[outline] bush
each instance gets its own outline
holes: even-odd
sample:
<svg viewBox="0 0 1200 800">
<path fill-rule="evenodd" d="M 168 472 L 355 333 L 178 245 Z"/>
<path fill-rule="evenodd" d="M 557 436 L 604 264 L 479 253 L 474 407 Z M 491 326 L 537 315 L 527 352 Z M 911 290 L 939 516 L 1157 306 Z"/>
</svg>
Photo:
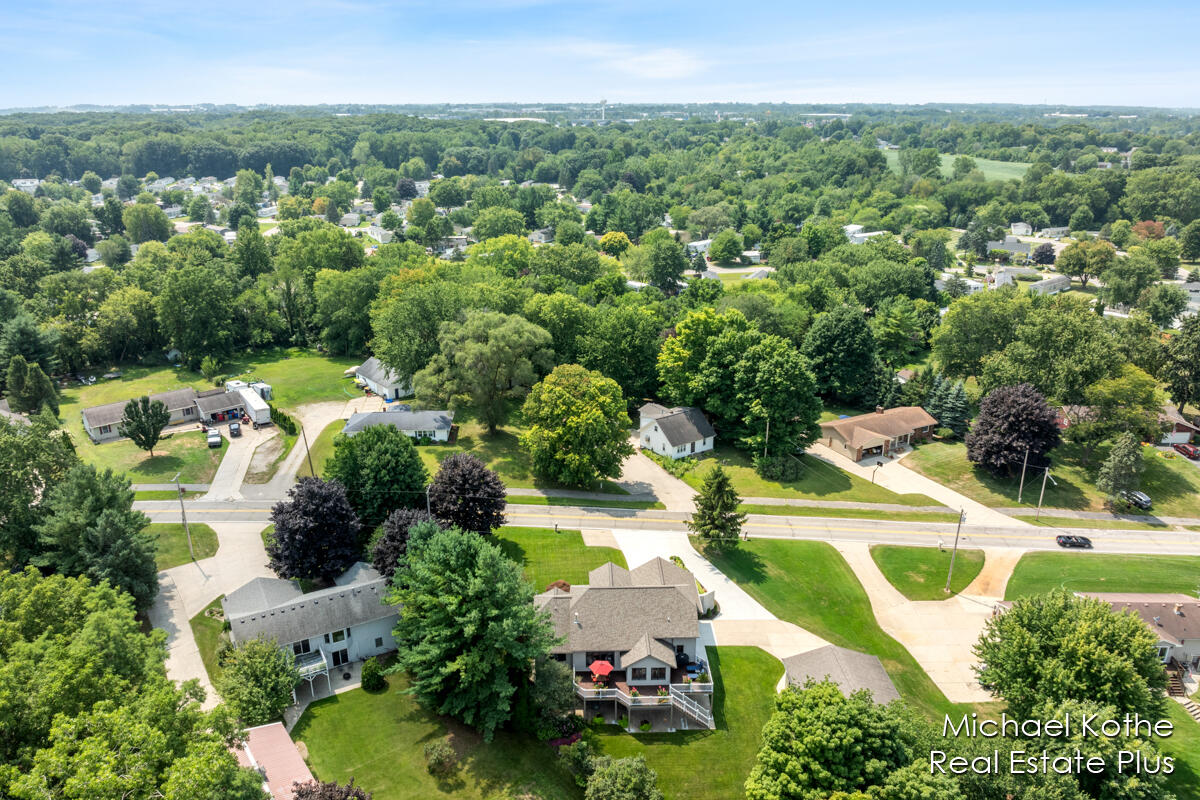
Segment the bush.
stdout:
<svg viewBox="0 0 1200 800">
<path fill-rule="evenodd" d="M 952 429 L 945 427 L 940 427 L 935 432 L 936 436 L 943 439 L 951 439 L 955 437 L 955 433 Z"/>
<path fill-rule="evenodd" d="M 681 479 L 697 466 L 698 462 L 694 459 L 672 459 L 647 450 L 640 451 L 673 476 Z"/>
<path fill-rule="evenodd" d="M 649 732 L 652 727 L 651 723 L 647 720 L 641 723 L 639 727 L 642 732 Z"/>
<path fill-rule="evenodd" d="M 427 743 L 424 748 L 424 755 L 426 760 L 428 773 L 437 777 L 446 777 L 452 774 L 457 768 L 457 755 L 447 739 L 443 738 Z"/>
<path fill-rule="evenodd" d="M 618 725 L 623 728 L 628 728 L 628 718 L 625 716 L 621 716 L 618 720 Z"/>
<path fill-rule="evenodd" d="M 361 684 L 363 689 L 368 692 L 376 692 L 384 690 L 387 686 L 387 681 L 383 674 L 383 670 L 378 661 L 375 657 L 369 657 L 363 664 L 361 675 Z"/>
<path fill-rule="evenodd" d="M 559 749 L 559 758 L 566 770 L 573 775 L 576 784 L 581 787 L 585 787 L 594 769 L 595 752 L 591 745 L 585 740 L 581 739 L 573 744 L 564 746 Z"/>
<path fill-rule="evenodd" d="M 605 719 L 602 714 L 597 714 L 593 720 L 594 724 L 599 725 L 605 725 Z"/>
<path fill-rule="evenodd" d="M 294 436 L 299 434 L 299 427 L 296 421 L 291 417 L 274 406 L 274 404 L 268 403 L 270 410 L 270 414 L 271 420 L 283 433 Z"/>
<path fill-rule="evenodd" d="M 758 475 L 764 479 L 782 482 L 790 482 L 799 480 L 803 473 L 803 464 L 799 459 L 789 456 L 766 456 L 756 455 L 753 460 L 754 466 Z"/>
</svg>

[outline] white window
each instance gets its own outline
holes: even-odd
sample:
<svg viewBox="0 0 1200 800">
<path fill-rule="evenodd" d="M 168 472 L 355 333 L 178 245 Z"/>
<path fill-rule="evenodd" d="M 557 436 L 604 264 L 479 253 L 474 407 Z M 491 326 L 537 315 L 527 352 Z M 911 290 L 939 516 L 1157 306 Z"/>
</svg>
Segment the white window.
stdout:
<svg viewBox="0 0 1200 800">
<path fill-rule="evenodd" d="M 112 425 L 104 425 L 99 428 L 99 432 L 102 434 L 109 434 L 112 430 Z"/>
<path fill-rule="evenodd" d="M 1161 662 L 1167 662 L 1170 649 L 1168 646 L 1160 646 L 1158 649 L 1158 654 Z"/>
<path fill-rule="evenodd" d="M 350 636 L 349 629 L 341 629 L 330 634 L 330 633 L 325 634 L 324 639 L 325 643 L 338 643 L 343 641 Z"/>
</svg>

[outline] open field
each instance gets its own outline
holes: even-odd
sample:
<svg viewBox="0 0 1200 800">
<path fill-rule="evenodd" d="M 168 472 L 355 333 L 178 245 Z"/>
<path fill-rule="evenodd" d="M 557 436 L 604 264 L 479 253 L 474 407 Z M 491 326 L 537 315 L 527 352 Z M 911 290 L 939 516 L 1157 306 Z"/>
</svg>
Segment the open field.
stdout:
<svg viewBox="0 0 1200 800">
<path fill-rule="evenodd" d="M 915 451 L 902 460 L 902 464 L 979 502 L 992 507 L 1017 506 L 1019 477 L 1001 479 L 967 462 L 965 444 L 940 441 L 927 441 L 918 445 Z M 1157 448 L 1148 445 L 1144 450 L 1144 470 L 1140 486 L 1154 501 L 1152 512 L 1172 516 L 1192 516 L 1200 513 L 1200 471 L 1181 458 L 1165 458 Z M 1083 465 L 1078 447 L 1064 443 L 1051 452 L 1051 476 L 1058 484 L 1047 484 L 1043 507 L 1095 511 L 1104 510 L 1105 497 L 1095 488 L 1095 475 L 1107 455 L 1107 447 L 1096 448 L 1089 464 Z M 1036 506 L 1041 485 L 1041 473 L 1033 471 L 1027 475 L 1022 504 Z"/>
<path fill-rule="evenodd" d="M 156 551 L 156 567 L 160 571 L 191 561 L 185 529 L 181 523 L 153 523 L 148 526 L 148 531 L 157 536 Z M 201 523 L 189 523 L 196 560 L 208 558 L 216 554 L 218 547 L 218 538 L 215 532 L 209 525 Z"/>
<path fill-rule="evenodd" d="M 292 738 L 307 745 L 309 765 L 317 779 L 346 784 L 352 777 L 377 800 L 409 800 L 413 798 L 443 798 L 457 800 L 485 800 L 534 796 L 543 800 L 578 800 L 583 794 L 566 770 L 560 767 L 551 747 L 526 736 L 500 731 L 491 743 L 484 743 L 477 734 L 420 707 L 412 696 L 403 692 L 408 682 L 401 676 L 390 676 L 388 689 L 374 695 L 357 688 L 311 704 L 292 731 Z M 459 770 L 447 780 L 437 780 L 427 772 L 423 751 L 425 744 L 450 734 L 459 758 Z"/>
<path fill-rule="evenodd" d="M 873 560 L 890 583 L 908 599 L 916 601 L 937 601 L 946 599 L 960 592 L 976 578 L 984 564 L 984 553 L 980 550 L 959 548 L 954 563 L 954 571 L 950 594 L 944 591 L 952 554 L 950 550 L 933 547 L 919 547 L 884 545 L 873 545 L 870 549 Z"/>
<path fill-rule="evenodd" d="M 1187 593 L 1194 596 L 1200 579 L 1200 556 L 1109 555 L 1080 552 L 1042 552 L 1025 554 L 1018 563 L 1007 585 L 1005 597 L 1010 600 L 1063 587 L 1071 591 L 1108 592 Z"/>
<path fill-rule="evenodd" d="M 642 755 L 658 775 L 660 788 L 668 800 L 692 800 L 696 798 L 735 798 L 744 796 L 743 786 L 761 744 L 761 729 L 772 713 L 776 685 L 783 671 L 782 663 L 757 647 L 719 647 L 707 649 L 714 680 L 713 709 L 716 729 L 656 734 L 630 734 L 614 726 L 602 726 L 593 740 L 605 754 L 617 758 Z"/>
<path fill-rule="evenodd" d="M 706 471 L 715 462 L 721 463 L 729 473 L 735 489 L 741 497 L 790 497 L 819 500 L 855 501 L 878 503 L 892 503 L 914 506 L 936 506 L 940 504 L 925 495 L 915 494 L 897 494 L 837 468 L 806 454 L 801 456 L 805 469 L 799 480 L 790 482 L 773 481 L 762 478 L 755 472 L 751 460 L 744 452 L 728 446 L 718 446 L 715 450 L 694 457 L 694 466 L 683 476 L 683 480 L 695 489 L 700 490 Z"/>
<path fill-rule="evenodd" d="M 561 530 L 556 533 L 553 529 L 505 526 L 494 533 L 496 541 L 507 556 L 523 566 L 527 578 L 539 593 L 555 580 L 563 580 L 573 585 L 587 584 L 589 571 L 610 561 L 622 567 L 628 566 L 620 549 L 605 547 L 592 547 L 585 545 L 579 530 Z"/>
<path fill-rule="evenodd" d="M 111 469 L 115 472 L 125 472 L 131 483 L 170 483 L 178 472 L 181 483 L 208 483 L 215 473 L 224 453 L 228 448 L 228 439 L 223 436 L 220 448 L 208 448 L 204 434 L 197 430 L 180 430 L 170 434 L 155 446 L 153 457 L 126 439 L 94 444 L 83 434 L 81 425 L 77 424 L 81 438 L 76 437 L 76 449 L 81 459 L 99 469 Z"/>
<path fill-rule="evenodd" d="M 1021 162 L 1005 162 L 971 156 L 975 162 L 976 167 L 982 171 L 987 180 L 1000 180 L 1021 179 L 1032 164 Z M 941 169 L 943 176 L 948 177 L 952 175 L 953 163 L 959 154 L 941 154 L 942 165 Z M 883 152 L 890 169 L 898 173 L 900 172 L 899 159 L 899 151 L 893 150 L 884 150 Z"/>
</svg>

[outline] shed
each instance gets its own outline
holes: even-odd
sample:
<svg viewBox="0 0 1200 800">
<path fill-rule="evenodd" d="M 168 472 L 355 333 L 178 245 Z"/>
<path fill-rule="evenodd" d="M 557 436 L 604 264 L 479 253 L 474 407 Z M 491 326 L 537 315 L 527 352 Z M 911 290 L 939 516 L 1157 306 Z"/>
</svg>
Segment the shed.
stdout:
<svg viewBox="0 0 1200 800">
<path fill-rule="evenodd" d="M 869 690 L 877 703 L 885 704 L 901 698 L 878 657 L 832 645 L 827 646 L 783 659 L 786 679 L 791 686 L 803 686 L 807 680 L 821 681 L 826 678 L 837 684 L 844 694 L 848 695 L 863 689 Z"/>
</svg>

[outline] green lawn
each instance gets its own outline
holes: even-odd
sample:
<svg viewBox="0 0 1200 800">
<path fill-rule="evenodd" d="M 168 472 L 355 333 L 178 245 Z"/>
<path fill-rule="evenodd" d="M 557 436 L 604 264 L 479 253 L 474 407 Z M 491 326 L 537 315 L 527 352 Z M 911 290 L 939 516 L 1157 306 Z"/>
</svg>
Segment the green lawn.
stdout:
<svg viewBox="0 0 1200 800">
<path fill-rule="evenodd" d="M 342 377 L 345 369 L 362 363 L 363 357 L 329 356 L 298 348 L 275 348 L 233 359 L 223 367 L 227 379 L 262 380 L 272 385 L 274 405 L 286 410 L 309 403 L 345 399 L 362 394 L 354 387 L 352 379 Z"/>
<path fill-rule="evenodd" d="M 377 800 L 408 800 L 412 798 L 449 798 L 467 800 L 536 797 L 545 800 L 577 800 L 583 794 L 557 760 L 551 748 L 528 737 L 502 732 L 490 743 L 484 743 L 477 735 L 422 708 L 411 696 L 403 692 L 407 682 L 400 676 L 391 676 L 389 689 L 377 695 L 357 689 L 310 704 L 292 732 L 293 739 L 306 745 L 310 767 L 318 780 L 345 783 L 352 777 Z M 453 732 L 453 743 L 460 756 L 460 769 L 449 780 L 438 781 L 428 773 L 423 755 L 424 745 Z"/>
<path fill-rule="evenodd" d="M 781 516 L 799 516 L 856 519 L 875 519 L 916 522 L 956 522 L 959 514 L 948 512 L 927 512 L 921 511 L 905 512 L 869 509 L 852 509 L 832 507 L 817 507 L 785 505 L 743 504 L 739 508 L 746 513 Z"/>
<path fill-rule="evenodd" d="M 1031 524 L 1044 527 L 1067 528 L 1116 529 L 1163 530 L 1171 527 L 1165 523 L 1150 523 L 1112 519 L 1085 519 L 1066 517 L 1056 517 L 1043 515 L 1039 518 L 1027 517 L 1018 517 Z"/>
<path fill-rule="evenodd" d="M 134 501 L 178 500 L 180 494 L 175 490 L 143 490 L 134 492 Z M 184 500 L 193 499 L 203 495 L 205 492 L 197 491 L 192 491 L 184 490 L 183 494 Z"/>
<path fill-rule="evenodd" d="M 645 501 L 610 499 L 581 499 L 569 497 L 549 497 L 543 496 L 509 495 L 507 499 L 508 504 L 524 505 L 619 508 L 643 510 L 648 509 L 665 509 L 664 503 L 655 501 Z"/>
<path fill-rule="evenodd" d="M 1158 556 L 1125 554 L 1115 555 L 1075 552 L 1071 553 L 1037 552 L 1023 555 L 1007 584 L 1005 598 L 1010 600 L 1063 587 L 1073 591 L 1110 592 L 1182 593 L 1195 595 L 1200 578 L 1200 556 Z"/>
<path fill-rule="evenodd" d="M 797 624 L 834 644 L 877 655 L 904 699 L 930 718 L 940 718 L 941 714 L 975 709 L 950 703 L 903 646 L 885 633 L 876 621 L 867 595 L 850 567 L 832 546 L 823 542 L 756 539 L 724 552 L 709 548 L 705 554 L 717 567 L 778 617 Z"/>
<path fill-rule="evenodd" d="M 175 432 L 155 446 L 153 457 L 127 439 L 123 439 L 94 444 L 81 433 L 76 438 L 76 448 L 81 460 L 100 469 L 109 468 L 116 472 L 125 472 L 131 483 L 166 483 L 172 481 L 178 472 L 181 483 L 209 483 L 216 471 L 222 457 L 228 446 L 228 439 L 223 436 L 220 448 L 208 448 L 203 432 L 193 430 Z"/>
<path fill-rule="evenodd" d="M 617 758 L 642 755 L 658 775 L 660 788 L 668 800 L 693 800 L 697 798 L 736 798 L 744 796 L 744 784 L 761 744 L 761 729 L 773 711 L 775 688 L 783 670 L 779 660 L 757 648 L 745 647 L 719 647 L 708 649 L 708 657 L 713 670 L 714 686 L 713 703 L 716 730 L 650 734 L 629 734 L 614 726 L 603 726 L 593 740 L 605 754 Z"/>
<path fill-rule="evenodd" d="M 1175 724 L 1172 736 L 1166 739 L 1155 739 L 1164 755 L 1174 756 L 1176 759 L 1174 772 L 1167 776 L 1167 785 L 1179 800 L 1200 800 L 1200 725 L 1187 714 L 1180 704 L 1170 699 L 1167 703 L 1169 719 Z"/>
<path fill-rule="evenodd" d="M 190 562 L 191 561 L 185 529 L 181 523 L 153 523 L 148 526 L 149 533 L 157 535 L 156 554 L 156 566 L 159 571 Z M 201 523 L 189 523 L 196 560 L 208 558 L 216 554 L 218 547 L 218 539 L 216 533 L 209 525 Z"/>
<path fill-rule="evenodd" d="M 981 170 L 987 180 L 1000 180 L 1021 179 L 1032 164 L 1021 162 L 1007 162 L 975 157 L 971 156 L 975 162 L 977 168 Z M 952 177 L 953 162 L 959 154 L 941 154 L 941 170 L 944 177 Z M 890 169 L 898 173 L 900 172 L 899 159 L 899 150 L 883 150 L 884 155 Z"/>
<path fill-rule="evenodd" d="M 211 682 L 215 683 L 220 674 L 221 670 L 217 663 L 216 652 L 225 623 L 223 618 L 213 618 L 206 614 L 211 609 L 220 609 L 223 595 L 212 602 L 203 610 L 188 621 L 207 673 Z"/>
<path fill-rule="evenodd" d="M 309 452 L 308 456 L 302 460 L 297 471 L 297 478 L 313 476 L 309 467 L 310 463 L 319 475 L 323 472 L 326 462 L 332 457 L 334 448 L 334 437 L 339 434 L 346 424 L 346 419 L 337 419 L 328 425 L 313 439 L 308 439 Z M 303 438 L 298 446 L 304 447 Z"/>
<path fill-rule="evenodd" d="M 736 491 L 743 497 L 793 497 L 805 499 L 891 503 L 915 506 L 938 506 L 938 502 L 924 495 L 916 494 L 897 494 L 806 454 L 800 457 L 806 467 L 800 479 L 792 482 L 773 481 L 762 478 L 755 472 L 750 459 L 744 452 L 728 446 L 719 446 L 714 450 L 693 458 L 695 465 L 683 476 L 683 480 L 698 491 L 709 468 L 715 462 L 721 463 L 729 473 Z"/>
<path fill-rule="evenodd" d="M 585 545 L 579 530 L 561 530 L 557 533 L 547 528 L 505 526 L 494 534 L 505 554 L 524 567 L 526 576 L 540 593 L 554 580 L 563 580 L 573 585 L 586 584 L 589 571 L 610 561 L 622 567 L 627 566 L 624 556 L 619 549 L 604 547 L 592 547 Z"/>
<path fill-rule="evenodd" d="M 1016 506 L 1019 477 L 999 479 L 967 461 L 965 444 L 937 441 L 922 443 L 901 463 L 981 503 L 994 507 Z M 1180 458 L 1165 458 L 1155 447 L 1145 447 L 1141 487 L 1154 501 L 1153 513 L 1174 516 L 1193 516 L 1200 512 L 1200 471 Z M 1079 448 L 1064 443 L 1053 451 L 1051 476 L 1059 485 L 1047 484 L 1043 506 L 1047 507 L 1097 511 L 1104 510 L 1105 497 L 1095 488 L 1095 475 L 1107 454 L 1107 448 L 1096 448 L 1089 465 L 1082 465 Z M 1041 485 L 1041 474 L 1034 471 L 1027 474 L 1022 504 L 1036 506 Z"/>
<path fill-rule="evenodd" d="M 918 547 L 887 545 L 873 545 L 870 549 L 873 560 L 890 583 L 909 600 L 920 601 L 944 600 L 960 592 L 975 579 L 983 567 L 985 554 L 981 550 L 959 548 L 954 563 L 954 573 L 949 594 L 944 591 L 951 561 L 951 550 L 934 547 Z"/>
</svg>

